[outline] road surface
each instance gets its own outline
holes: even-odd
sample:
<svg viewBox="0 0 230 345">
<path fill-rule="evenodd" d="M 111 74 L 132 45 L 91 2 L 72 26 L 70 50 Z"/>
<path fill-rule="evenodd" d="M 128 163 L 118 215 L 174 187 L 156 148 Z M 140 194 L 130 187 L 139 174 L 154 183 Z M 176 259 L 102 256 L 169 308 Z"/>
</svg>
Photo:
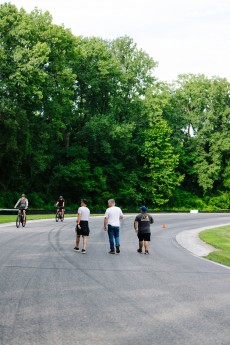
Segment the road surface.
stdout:
<svg viewBox="0 0 230 345">
<path fill-rule="evenodd" d="M 152 238 L 149 256 L 137 253 L 138 242 L 133 227 L 134 215 L 125 216 L 121 226 L 121 255 L 108 255 L 109 245 L 107 234 L 103 229 L 103 218 L 99 217 L 90 219 L 91 230 L 86 255 L 74 252 L 75 240 L 75 219 L 65 219 L 63 223 L 53 220 L 28 222 L 25 228 L 16 229 L 15 225 L 2 225 L 0 229 L 0 290 L 0 345 L 9 345 L 126 345 L 230 345 L 230 269 L 195 256 L 177 243 L 176 236 L 180 232 L 203 227 L 230 223 L 230 214 L 201 214 L 154 214 L 155 223 L 152 227 Z M 166 223 L 166 228 L 161 227 Z"/>
</svg>

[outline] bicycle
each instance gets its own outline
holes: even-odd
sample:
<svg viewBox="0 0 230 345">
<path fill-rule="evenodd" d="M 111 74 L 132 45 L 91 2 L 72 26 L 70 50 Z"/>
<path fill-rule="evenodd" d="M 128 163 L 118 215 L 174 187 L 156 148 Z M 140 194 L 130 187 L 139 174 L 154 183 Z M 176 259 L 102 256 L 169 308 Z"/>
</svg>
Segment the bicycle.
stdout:
<svg viewBox="0 0 230 345">
<path fill-rule="evenodd" d="M 23 228 L 24 226 L 25 228 L 26 222 L 26 211 L 25 214 L 25 218 L 21 209 L 18 209 L 18 212 L 16 220 L 16 227 L 19 228 L 21 223 Z"/>
<path fill-rule="evenodd" d="M 58 207 L 55 217 L 57 223 L 60 219 L 61 222 L 63 222 L 64 218 L 64 209 L 63 212 L 63 218 L 62 215 L 62 210 L 59 208 Z"/>
</svg>

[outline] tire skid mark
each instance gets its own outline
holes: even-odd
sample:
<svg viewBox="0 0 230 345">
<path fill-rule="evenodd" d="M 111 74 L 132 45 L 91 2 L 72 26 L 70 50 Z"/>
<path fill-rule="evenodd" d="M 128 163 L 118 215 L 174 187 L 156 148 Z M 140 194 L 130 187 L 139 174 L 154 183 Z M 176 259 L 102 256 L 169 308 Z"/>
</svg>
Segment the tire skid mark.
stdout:
<svg viewBox="0 0 230 345">
<path fill-rule="evenodd" d="M 84 269 L 80 268 L 77 261 L 70 260 L 67 256 L 62 253 L 60 249 L 62 248 L 60 245 L 60 236 L 61 230 L 58 231 L 55 235 L 55 245 L 52 241 L 52 239 L 51 235 L 53 231 L 52 229 L 49 233 L 49 240 L 50 244 L 55 251 L 59 253 L 59 255 L 63 257 L 63 259 L 67 261 L 69 264 L 75 268 L 75 272 L 80 271 L 83 274 L 91 280 L 95 282 L 97 285 L 101 287 L 110 294 L 112 293 L 115 296 L 127 306 L 126 311 L 126 312 L 129 316 L 130 311 L 129 310 L 130 308 L 136 310 L 136 303 L 130 298 L 126 296 L 127 297 L 120 296 L 119 292 L 111 287 L 109 287 L 109 288 L 98 279 L 97 279 L 90 274 L 88 270 L 87 271 Z M 139 311 L 142 314 L 146 316 L 146 313 L 144 308 L 140 308 Z M 83 289 L 82 291 L 83 291 L 85 295 L 86 293 Z M 91 303 L 93 303 L 92 300 Z M 77 271 L 76 270 L 77 267 Z"/>
</svg>

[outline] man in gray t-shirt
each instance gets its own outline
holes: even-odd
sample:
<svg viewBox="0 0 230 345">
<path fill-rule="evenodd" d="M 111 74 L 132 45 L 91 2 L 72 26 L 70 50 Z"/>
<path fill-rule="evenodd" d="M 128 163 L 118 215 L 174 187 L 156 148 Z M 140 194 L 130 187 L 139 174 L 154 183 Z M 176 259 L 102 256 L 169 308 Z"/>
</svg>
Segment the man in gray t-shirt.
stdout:
<svg viewBox="0 0 230 345">
<path fill-rule="evenodd" d="M 147 209 L 146 206 L 142 206 L 141 209 L 141 213 L 136 216 L 134 223 L 134 228 L 137 234 L 139 241 L 139 248 L 137 251 L 138 253 L 142 253 L 143 244 L 145 249 L 145 254 L 149 254 L 148 247 L 149 249 L 149 243 L 151 236 L 150 224 L 153 224 L 154 221 L 152 216 L 151 215 L 147 213 Z"/>
</svg>

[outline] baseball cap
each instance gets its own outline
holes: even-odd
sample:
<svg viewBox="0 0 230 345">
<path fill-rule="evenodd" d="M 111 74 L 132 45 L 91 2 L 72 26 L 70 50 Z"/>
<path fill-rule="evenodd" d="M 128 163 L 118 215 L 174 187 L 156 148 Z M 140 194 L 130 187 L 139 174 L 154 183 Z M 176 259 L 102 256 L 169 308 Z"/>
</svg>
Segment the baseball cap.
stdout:
<svg viewBox="0 0 230 345">
<path fill-rule="evenodd" d="M 147 211 L 147 207 L 145 206 L 141 206 L 140 210 L 141 208 L 141 211 L 146 212 Z"/>
</svg>

